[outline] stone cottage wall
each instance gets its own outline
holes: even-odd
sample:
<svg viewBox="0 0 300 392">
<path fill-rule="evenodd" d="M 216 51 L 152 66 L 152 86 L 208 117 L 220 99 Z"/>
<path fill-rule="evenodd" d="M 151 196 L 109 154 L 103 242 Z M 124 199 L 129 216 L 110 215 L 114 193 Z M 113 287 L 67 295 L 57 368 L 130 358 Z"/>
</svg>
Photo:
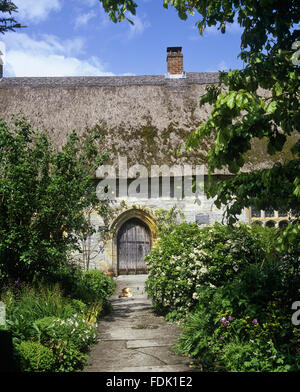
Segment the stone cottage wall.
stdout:
<svg viewBox="0 0 300 392">
<path fill-rule="evenodd" d="M 223 210 L 215 207 L 212 199 L 207 199 L 203 194 L 195 204 L 195 198 L 186 198 L 182 200 L 178 200 L 170 198 L 158 198 L 154 199 L 142 198 L 129 198 L 115 201 L 114 208 L 119 209 L 124 201 L 126 205 L 125 211 L 140 209 L 142 217 L 144 210 L 154 213 L 158 209 L 170 210 L 175 205 L 184 215 L 185 222 L 197 222 L 203 225 L 208 224 L 212 224 L 216 221 L 221 222 L 222 218 Z M 104 235 L 98 232 L 91 236 L 91 249 L 92 249 L 90 265 L 90 269 L 100 269 L 106 271 L 112 271 L 117 274 L 116 236 L 116 232 L 106 234 L 107 238 L 103 242 L 102 237 Z M 98 213 L 93 213 L 91 217 L 91 222 L 97 230 L 105 225 Z M 238 217 L 241 222 L 248 222 L 246 210 Z M 121 209 L 119 214 L 124 213 L 124 209 Z"/>
</svg>

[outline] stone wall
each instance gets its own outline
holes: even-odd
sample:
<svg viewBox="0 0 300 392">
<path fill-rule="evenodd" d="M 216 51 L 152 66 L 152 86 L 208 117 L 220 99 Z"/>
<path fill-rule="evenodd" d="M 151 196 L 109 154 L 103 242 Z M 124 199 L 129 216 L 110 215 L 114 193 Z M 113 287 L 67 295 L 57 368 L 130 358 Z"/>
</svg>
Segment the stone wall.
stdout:
<svg viewBox="0 0 300 392">
<path fill-rule="evenodd" d="M 117 275 L 117 254 L 116 237 L 121 224 L 114 227 L 114 222 L 121 214 L 125 214 L 123 221 L 135 216 L 145 221 L 144 216 L 151 214 L 155 215 L 155 210 L 160 209 L 164 209 L 168 210 L 175 206 L 183 212 L 184 216 L 184 220 L 188 222 L 197 222 L 204 224 L 208 223 L 212 224 L 216 221 L 221 222 L 222 218 L 223 210 L 216 208 L 212 199 L 207 199 L 203 194 L 195 204 L 195 198 L 186 198 L 182 200 L 178 200 L 170 198 L 158 198 L 154 199 L 142 198 L 131 198 L 120 200 L 117 199 L 114 206 L 117 209 L 121 207 L 122 201 L 126 204 L 125 208 L 119 210 L 118 214 L 109 225 L 109 229 L 111 229 L 111 233 L 106 233 L 104 242 L 102 236 L 99 232 L 91 236 L 91 247 L 93 250 L 90 265 L 90 269 L 100 269 L 106 271 L 112 271 Z M 91 221 L 97 230 L 105 224 L 100 216 L 95 213 L 91 215 Z M 240 221 L 247 223 L 248 219 L 246 211 L 244 211 L 239 218 Z M 145 222 L 149 225 L 148 221 Z"/>
</svg>

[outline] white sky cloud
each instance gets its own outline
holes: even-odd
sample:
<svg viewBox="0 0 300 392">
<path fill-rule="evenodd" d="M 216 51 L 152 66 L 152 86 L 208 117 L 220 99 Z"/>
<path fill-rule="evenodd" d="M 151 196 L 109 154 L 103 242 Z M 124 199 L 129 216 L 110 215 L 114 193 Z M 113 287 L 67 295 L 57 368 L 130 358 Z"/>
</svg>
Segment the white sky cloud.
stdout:
<svg viewBox="0 0 300 392">
<path fill-rule="evenodd" d="M 230 69 L 228 65 L 225 61 L 226 60 L 221 60 L 217 66 L 215 67 L 211 67 L 205 70 L 205 72 L 211 72 L 226 71 L 226 73 Z"/>
<path fill-rule="evenodd" d="M 30 21 L 32 23 L 38 23 L 46 19 L 52 11 L 60 11 L 62 4 L 62 0 L 14 0 L 15 5 L 18 7 L 18 17 L 22 22 L 26 24 L 26 21 Z"/>
<path fill-rule="evenodd" d="M 229 71 L 229 67 L 228 66 L 224 60 L 222 60 L 218 65 L 218 70 L 223 71 Z"/>
<path fill-rule="evenodd" d="M 86 25 L 90 20 L 97 16 L 97 13 L 94 11 L 90 11 L 90 12 L 79 15 L 77 17 L 75 20 L 75 26 L 76 28 L 82 26 Z"/>
<path fill-rule="evenodd" d="M 129 19 L 131 19 L 134 23 L 134 25 L 129 24 L 129 29 L 128 38 L 131 39 L 137 36 L 142 34 L 146 28 L 150 27 L 151 25 L 147 20 L 143 20 L 143 19 L 137 16 L 132 17 L 130 14 Z"/>
<path fill-rule="evenodd" d="M 84 41 L 79 38 L 62 41 L 57 37 L 53 35 L 43 35 L 40 40 L 29 37 L 26 33 L 7 33 L 4 40 L 6 47 L 6 57 L 5 76 L 18 76 L 16 77 L 27 76 L 39 77 L 48 76 L 111 76 L 113 73 L 105 71 L 105 66 L 100 59 L 94 56 L 88 59 L 79 59 L 78 55 L 83 52 Z"/>
</svg>

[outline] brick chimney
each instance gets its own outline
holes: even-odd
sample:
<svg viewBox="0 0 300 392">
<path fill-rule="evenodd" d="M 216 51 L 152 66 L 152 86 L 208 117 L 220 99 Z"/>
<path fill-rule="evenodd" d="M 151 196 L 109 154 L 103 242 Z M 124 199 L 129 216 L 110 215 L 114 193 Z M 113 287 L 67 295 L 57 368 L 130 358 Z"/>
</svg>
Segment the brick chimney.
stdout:
<svg viewBox="0 0 300 392">
<path fill-rule="evenodd" d="M 167 50 L 167 73 L 168 71 L 167 77 L 172 78 L 176 78 L 185 77 L 183 69 L 183 54 L 181 53 L 182 47 L 168 47 Z"/>
</svg>

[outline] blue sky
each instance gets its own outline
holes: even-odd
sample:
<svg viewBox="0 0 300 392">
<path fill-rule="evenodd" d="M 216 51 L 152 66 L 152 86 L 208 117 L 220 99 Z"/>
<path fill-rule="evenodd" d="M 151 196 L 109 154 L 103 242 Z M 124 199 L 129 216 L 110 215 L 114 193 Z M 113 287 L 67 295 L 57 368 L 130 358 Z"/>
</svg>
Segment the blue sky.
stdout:
<svg viewBox="0 0 300 392">
<path fill-rule="evenodd" d="M 0 49 L 5 52 L 5 63 L 4 76 L 98 76 L 121 75 L 157 75 L 166 73 L 166 47 L 171 46 L 182 46 L 184 58 L 184 71 L 189 72 L 204 72 L 242 68 L 242 63 L 237 57 L 240 50 L 240 40 L 241 30 L 237 23 L 229 26 L 228 32 L 224 35 L 214 27 L 208 29 L 201 38 L 195 26 L 197 15 L 185 21 L 180 20 L 172 6 L 166 11 L 162 5 L 162 0 L 138 0 L 137 16 L 133 19 L 136 25 L 132 26 L 126 21 L 116 24 L 109 20 L 98 0 L 13 0 L 20 9 L 16 19 L 29 27 L 0 36 Z"/>
</svg>

